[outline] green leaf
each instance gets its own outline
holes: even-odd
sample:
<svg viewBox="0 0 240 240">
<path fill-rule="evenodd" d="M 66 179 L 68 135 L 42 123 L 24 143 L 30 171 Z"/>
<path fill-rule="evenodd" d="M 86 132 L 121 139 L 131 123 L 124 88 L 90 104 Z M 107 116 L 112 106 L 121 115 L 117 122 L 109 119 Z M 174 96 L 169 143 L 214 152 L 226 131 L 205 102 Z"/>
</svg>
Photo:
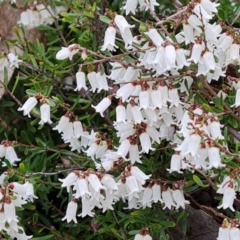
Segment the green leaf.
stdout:
<svg viewBox="0 0 240 240">
<path fill-rule="evenodd" d="M 214 111 L 213 110 L 208 104 L 204 103 L 202 105 L 204 109 L 208 112 L 209 112 L 213 113 Z"/>
<path fill-rule="evenodd" d="M 8 71 L 6 67 L 4 67 L 4 84 L 7 85 L 8 83 L 8 79 L 9 81 L 8 76 Z"/>
<path fill-rule="evenodd" d="M 32 142 L 28 136 L 28 135 L 23 129 L 21 132 L 21 136 L 28 144 L 32 144 Z"/>
<path fill-rule="evenodd" d="M 107 16 L 101 15 L 99 19 L 103 22 L 107 24 L 110 24 L 111 22 L 111 18 L 110 20 Z"/>
<path fill-rule="evenodd" d="M 23 206 L 25 209 L 31 210 L 35 210 L 36 208 L 36 206 L 31 203 L 28 203 Z"/>
<path fill-rule="evenodd" d="M 178 217 L 177 222 L 178 223 L 182 222 L 182 221 L 186 220 L 186 218 L 190 215 L 184 211 L 182 211 Z"/>
<path fill-rule="evenodd" d="M 41 87 L 39 83 L 38 82 L 34 82 L 34 86 L 35 90 L 39 93 L 41 92 Z"/>
<path fill-rule="evenodd" d="M 12 92 L 13 94 L 18 84 L 19 80 L 19 75 L 17 75 L 15 79 L 14 85 L 12 89 Z"/>
<path fill-rule="evenodd" d="M 174 222 L 168 221 L 160 221 L 159 224 L 163 226 L 165 228 L 175 227 L 176 224 Z"/>
<path fill-rule="evenodd" d="M 38 93 L 36 91 L 31 89 L 27 89 L 26 92 L 29 96 L 34 96 Z"/>
<path fill-rule="evenodd" d="M 16 104 L 14 102 L 10 101 L 5 101 L 1 102 L 1 103 L 0 107 L 12 107 Z"/>
<path fill-rule="evenodd" d="M 220 17 L 223 21 L 226 21 L 226 15 L 225 11 L 221 8 L 219 8 L 218 11 L 218 13 Z"/>
<path fill-rule="evenodd" d="M 47 236 L 32 238 L 30 239 L 33 240 L 46 240 L 54 238 L 53 237 L 53 235 L 47 235 Z"/>
<path fill-rule="evenodd" d="M 38 146 L 41 147 L 45 148 L 47 145 L 46 143 L 39 138 L 36 138 L 35 141 L 36 141 Z"/>
<path fill-rule="evenodd" d="M 24 176 L 26 173 L 26 169 L 24 163 L 20 163 L 19 166 L 19 170 Z"/>
<path fill-rule="evenodd" d="M 127 233 L 130 235 L 135 235 L 139 233 L 139 230 L 132 230 Z"/>
<path fill-rule="evenodd" d="M 34 67 L 38 69 L 39 68 L 37 63 L 36 60 L 35 56 L 31 55 L 29 55 L 29 57 Z"/>
<path fill-rule="evenodd" d="M 203 187 L 207 187 L 210 185 L 206 185 L 202 183 L 202 181 L 197 175 L 193 175 L 193 178 L 194 182 L 198 184 L 199 186 Z"/>
</svg>

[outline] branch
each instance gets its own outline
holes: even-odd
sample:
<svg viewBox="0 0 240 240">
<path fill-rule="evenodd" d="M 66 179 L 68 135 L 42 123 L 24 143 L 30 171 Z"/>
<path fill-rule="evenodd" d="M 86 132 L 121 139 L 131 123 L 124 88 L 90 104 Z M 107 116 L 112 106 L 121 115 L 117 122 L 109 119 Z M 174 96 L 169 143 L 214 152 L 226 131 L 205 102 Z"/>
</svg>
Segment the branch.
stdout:
<svg viewBox="0 0 240 240">
<path fill-rule="evenodd" d="M 27 178 L 28 178 L 32 176 L 39 175 L 43 175 L 45 177 L 57 175 L 65 172 L 70 172 L 76 170 L 85 170 L 88 168 L 82 167 L 73 167 L 75 168 L 70 168 L 62 170 L 60 170 L 56 172 L 39 172 L 29 173 L 24 176 Z"/>
</svg>

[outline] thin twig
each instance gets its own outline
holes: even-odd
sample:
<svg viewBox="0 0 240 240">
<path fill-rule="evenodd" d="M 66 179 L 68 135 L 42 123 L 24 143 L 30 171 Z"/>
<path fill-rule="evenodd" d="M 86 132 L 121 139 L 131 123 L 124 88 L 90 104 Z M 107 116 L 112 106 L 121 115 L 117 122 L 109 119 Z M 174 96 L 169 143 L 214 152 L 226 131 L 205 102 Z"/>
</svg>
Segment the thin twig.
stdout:
<svg viewBox="0 0 240 240">
<path fill-rule="evenodd" d="M 20 107 L 22 107 L 22 104 L 14 95 L 8 88 L 7 85 L 5 85 L 2 81 L 1 79 L 0 82 L 0 83 L 4 88 L 7 92 L 14 100 L 19 106 Z"/>
<path fill-rule="evenodd" d="M 43 175 L 45 177 L 57 175 L 65 172 L 70 172 L 76 170 L 86 170 L 86 168 L 84 167 L 73 167 L 75 168 L 70 168 L 62 170 L 60 170 L 56 172 L 40 172 L 28 173 L 24 176 L 27 178 L 37 175 Z"/>
</svg>

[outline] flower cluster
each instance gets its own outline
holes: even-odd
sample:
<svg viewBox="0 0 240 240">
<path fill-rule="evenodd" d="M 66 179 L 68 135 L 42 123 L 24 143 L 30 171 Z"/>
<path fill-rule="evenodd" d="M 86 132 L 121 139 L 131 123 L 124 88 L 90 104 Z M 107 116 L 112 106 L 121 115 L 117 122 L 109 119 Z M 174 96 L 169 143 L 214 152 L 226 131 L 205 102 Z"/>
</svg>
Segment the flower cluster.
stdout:
<svg viewBox="0 0 240 240">
<path fill-rule="evenodd" d="M 230 223 L 225 219 L 222 224 L 220 228 L 219 229 L 218 236 L 217 240 L 235 240 L 240 239 L 240 230 L 238 224 L 235 224 L 237 223 L 233 221 Z"/>
<path fill-rule="evenodd" d="M 82 212 L 77 216 L 85 217 L 86 215 L 93 217 L 95 213 L 91 211 L 96 207 L 100 208 L 104 213 L 108 209 L 113 210 L 113 205 L 119 197 L 115 194 L 118 189 L 118 187 L 114 179 L 111 175 L 93 171 L 90 170 L 86 171 L 76 171 L 72 172 L 64 179 L 59 179 L 62 183 L 61 187 L 67 187 L 68 193 L 72 185 L 75 192 L 73 195 L 74 199 L 68 204 L 66 215 L 62 220 L 68 219 L 67 220 L 68 223 L 72 220 L 77 223 L 76 217 L 77 209 L 77 199 L 81 197 L 82 208 Z"/>
<path fill-rule="evenodd" d="M 37 198 L 34 194 L 34 192 L 33 185 L 29 182 L 28 181 L 23 184 L 19 184 L 18 182 L 12 182 L 7 185 L 8 186 L 3 187 L 4 185 L 4 180 L 6 177 L 6 173 L 3 177 L 3 179 L 1 176 L 1 182 L 2 188 L 0 188 L 0 220 L 1 218 L 0 225 L 0 230 L 6 232 L 9 236 L 13 238 L 17 238 L 19 240 L 25 240 L 30 238 L 33 236 L 27 236 L 24 231 L 23 227 L 22 227 L 18 225 L 19 221 L 16 212 L 16 208 L 18 207 L 22 208 L 21 207 L 29 201 L 33 202 L 33 198 Z"/>
<path fill-rule="evenodd" d="M 22 12 L 20 16 L 19 24 L 23 24 L 25 26 L 29 29 L 34 28 L 42 24 L 48 24 L 50 25 L 54 23 L 54 18 L 56 18 L 58 14 L 59 14 L 62 12 L 67 10 L 67 8 L 63 6 L 56 6 L 55 10 L 53 11 L 49 5 L 45 5 L 41 3 L 37 4 L 35 4 L 31 7 Z"/>
<path fill-rule="evenodd" d="M 41 98 L 43 97 L 41 95 L 37 95 L 33 97 L 29 97 L 22 107 L 18 108 L 18 111 L 23 111 L 24 116 L 25 115 L 29 115 L 27 116 L 30 117 L 30 113 L 33 109 L 38 103 L 38 100 L 41 99 L 40 113 L 41 121 L 40 120 L 39 124 L 42 125 L 45 123 L 51 124 L 52 122 L 50 118 L 50 107 L 46 100 Z"/>
<path fill-rule="evenodd" d="M 215 99 L 209 99 L 203 106 L 195 102 L 196 97 L 191 87 L 199 89 L 198 95 L 200 95 L 200 85 L 210 86 L 213 80 L 218 81 L 221 77 L 225 77 L 229 64 L 240 67 L 240 34 L 231 27 L 213 23 L 212 19 L 216 16 L 218 4 L 208 0 L 193 0 L 185 9 L 180 19 L 176 37 L 167 33 L 161 21 L 154 15 L 154 7 L 160 5 L 154 0 L 126 0 L 123 7 L 127 14 L 135 14 L 137 10 L 150 10 L 157 24 L 140 23 L 141 35 L 134 36 L 132 29 L 136 26 L 121 15 L 107 10 L 106 14 L 110 19 L 104 38 L 103 43 L 98 52 L 88 50 L 76 43 L 61 48 L 56 54 L 56 60 L 69 59 L 73 64 L 77 53 L 82 52 L 81 61 L 85 61 L 89 54 L 98 59 L 81 64 L 76 74 L 76 89 L 66 85 L 64 89 L 86 94 L 108 92 L 98 103 L 94 94 L 91 106 L 96 113 L 107 119 L 108 108 L 112 110 L 117 105 L 111 115 L 116 114 L 112 126 L 116 134 L 110 137 L 105 133 L 87 131 L 73 109 L 68 109 L 54 128 L 71 150 L 83 154 L 92 159 L 96 169 L 70 171 L 67 177 L 59 180 L 71 195 L 71 200 L 68 204 L 65 217 L 61 220 L 77 223 L 77 217 L 95 216 L 95 208 L 101 209 L 103 213 L 114 208 L 116 202 L 123 201 L 127 209 L 140 209 L 150 208 L 160 204 L 167 210 L 185 208 L 189 201 L 184 198 L 183 183 L 158 179 L 154 179 L 155 174 L 147 174 L 142 169 L 143 155 L 150 156 L 165 139 L 173 150 L 169 162 L 168 173 L 176 172 L 181 174 L 187 171 L 193 172 L 197 170 L 204 175 L 214 173 L 218 174 L 227 163 L 223 159 L 228 152 L 235 157 L 229 150 L 222 132 L 221 117 L 222 113 L 215 114 L 207 103 L 215 105 Z M 10 193 L 3 187 L 0 196 L 2 193 L 2 211 L 5 215 L 0 224 L 5 232 L 10 226 L 9 235 L 22 229 L 17 225 L 18 221 L 14 208 L 23 204 L 28 200 L 32 201 L 35 196 L 31 184 L 27 182 L 24 184 L 12 183 L 7 186 Z M 50 7 L 40 3 L 22 13 L 20 22 L 29 28 L 44 24 L 52 24 L 54 14 Z M 233 204 L 239 188 L 235 175 L 229 174 L 218 187 L 217 193 L 222 194 L 222 201 L 218 208 L 234 210 Z M 30 117 L 30 113 L 41 101 L 40 114 L 41 120 L 39 124 L 52 123 L 48 98 L 38 94 L 29 98 L 19 110 Z M 239 223 L 225 221 L 219 230 L 218 240 L 232 239 L 240 239 Z M 6 140 L 0 147 L 0 156 L 8 159 L 11 164 L 19 160 L 11 144 Z M 240 80 L 235 77 L 227 77 L 228 88 L 236 91 L 235 103 L 230 108 L 240 107 Z M 149 228 L 142 228 L 134 239 L 138 240 L 152 240 Z M 218 96 L 222 103 L 231 99 L 225 88 L 219 91 L 215 88 L 212 95 Z M 18 67 L 19 60 L 14 54 L 8 53 L 9 66 Z M 72 75 L 64 79 L 65 84 L 72 85 L 73 80 Z M 119 173 L 116 178 L 106 172 L 118 169 Z M 127 52 L 115 56 L 108 52 L 122 51 L 124 47 Z M 117 34 L 121 37 L 125 47 L 118 43 Z M 56 14 L 63 10 L 56 9 Z"/>
<path fill-rule="evenodd" d="M 64 179 L 59 179 L 62 183 L 61 187 L 66 187 L 68 192 L 70 191 L 70 187 L 73 186 L 73 190 L 75 190 L 72 201 L 68 205 L 66 215 L 63 219 L 69 222 L 72 220 L 76 223 L 76 216 L 78 205 L 77 203 L 79 198 L 81 198 L 82 208 L 82 213 L 78 215 L 82 217 L 89 216 L 94 216 L 94 212 L 91 211 L 96 207 L 99 208 L 104 212 L 108 209 L 113 210 L 113 205 L 121 199 L 129 204 L 128 205 L 127 209 L 135 209 L 151 207 L 153 203 L 162 203 L 165 205 L 163 209 L 167 208 L 171 210 L 173 208 L 178 209 L 181 207 L 185 210 L 185 205 L 190 203 L 186 200 L 179 184 L 173 184 L 173 190 L 167 184 L 161 185 L 159 180 L 151 180 L 147 185 L 145 181 L 149 180 L 151 175 L 147 175 L 136 166 L 128 165 L 121 174 L 121 178 L 117 183 L 111 175 L 93 171 L 92 170 L 82 171 L 74 171 L 68 174 L 68 176 Z"/>
<path fill-rule="evenodd" d="M 5 140 L 1 142 L 0 149 L 0 158 L 6 158 L 9 162 L 10 164 L 14 166 L 15 164 L 16 166 L 15 162 L 22 160 L 21 159 L 17 157 L 17 155 L 13 147 L 14 143 L 15 144 L 14 140 L 13 142 L 6 140 Z M 2 165 L 5 166 L 7 165 L 3 162 Z"/>
</svg>

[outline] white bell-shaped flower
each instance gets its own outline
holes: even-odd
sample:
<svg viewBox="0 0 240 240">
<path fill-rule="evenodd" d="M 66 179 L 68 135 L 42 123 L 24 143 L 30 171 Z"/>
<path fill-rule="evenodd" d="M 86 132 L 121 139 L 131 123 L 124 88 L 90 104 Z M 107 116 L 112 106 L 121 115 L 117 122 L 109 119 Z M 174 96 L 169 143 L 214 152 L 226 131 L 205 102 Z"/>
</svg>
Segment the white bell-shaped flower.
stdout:
<svg viewBox="0 0 240 240">
<path fill-rule="evenodd" d="M 118 190 L 118 187 L 114 179 L 111 175 L 107 174 L 106 174 L 101 178 L 101 182 L 109 191 L 111 194 L 114 190 Z"/>
<path fill-rule="evenodd" d="M 101 102 L 96 106 L 94 106 L 92 105 L 93 108 L 95 108 L 95 111 L 100 113 L 101 116 L 104 117 L 103 112 L 111 105 L 111 101 L 109 97 L 104 97 L 106 98 L 103 98 Z"/>
<path fill-rule="evenodd" d="M 144 238 L 144 236 L 138 233 L 138 234 L 135 235 L 134 240 L 143 240 Z"/>
<path fill-rule="evenodd" d="M 105 51 L 106 49 L 110 51 L 117 51 L 114 49 L 119 47 L 115 44 L 116 29 L 113 26 L 109 25 L 109 26 L 106 30 L 104 40 L 104 44 L 101 49 L 101 51 Z"/>
<path fill-rule="evenodd" d="M 139 101 L 140 109 L 147 109 L 149 106 L 149 91 L 147 90 L 142 90 L 144 91 L 140 91 L 139 96 Z"/>
<path fill-rule="evenodd" d="M 0 145 L 0 158 L 6 157 L 5 156 L 6 152 L 6 147 L 4 145 Z"/>
<path fill-rule="evenodd" d="M 134 176 L 130 175 L 126 177 L 126 186 L 130 200 L 133 197 L 134 193 L 139 193 L 140 191 L 139 184 L 138 186 L 137 180 Z"/>
<path fill-rule="evenodd" d="M 218 236 L 217 240 L 231 240 L 230 235 L 230 228 L 225 226 L 221 226 L 219 229 Z"/>
<path fill-rule="evenodd" d="M 150 139 L 149 135 L 145 132 L 144 132 L 142 133 L 141 133 L 139 137 L 142 148 L 142 151 L 146 153 L 150 152 L 148 151 L 150 150 L 154 150 L 156 149 L 151 146 L 152 145 Z"/>
<path fill-rule="evenodd" d="M 133 67 L 129 66 L 126 70 L 122 80 L 126 82 L 130 82 L 137 79 L 139 75 L 139 69 L 137 69 Z"/>
<path fill-rule="evenodd" d="M 125 139 L 127 140 L 122 141 L 119 147 L 118 148 L 117 154 L 122 157 L 125 158 L 127 154 L 128 153 L 131 146 L 129 139 Z"/>
<path fill-rule="evenodd" d="M 170 44 L 166 46 L 165 49 L 165 57 L 169 62 L 173 68 L 175 66 L 176 56 L 176 51 L 174 46 Z"/>
<path fill-rule="evenodd" d="M 24 200 L 27 200 L 33 202 L 34 198 L 37 199 L 39 198 L 34 194 L 34 189 L 33 184 L 28 181 L 25 183 L 24 184 L 26 190 L 24 198 L 23 196 Z"/>
<path fill-rule="evenodd" d="M 68 126 L 70 119 L 69 121 L 69 117 L 63 115 L 60 119 L 59 123 L 52 129 L 54 130 L 58 130 L 59 133 L 63 132 L 63 130 Z"/>
<path fill-rule="evenodd" d="M 145 184 L 146 180 L 147 180 L 151 177 L 151 173 L 150 175 L 147 175 L 136 166 L 131 166 L 131 167 L 130 171 L 133 176 L 142 184 Z"/>
<path fill-rule="evenodd" d="M 142 198 L 142 202 L 143 208 L 149 207 L 150 209 L 152 206 L 151 201 L 152 203 L 152 197 L 153 191 L 151 187 L 146 187 L 144 190 Z"/>
<path fill-rule="evenodd" d="M 237 89 L 235 100 L 235 102 L 232 106 L 231 104 L 231 107 L 239 107 L 240 105 L 240 89 Z"/>
<path fill-rule="evenodd" d="M 42 125 L 45 123 L 47 123 L 51 124 L 52 122 L 50 118 L 50 107 L 47 103 L 43 103 L 40 107 L 41 122 L 40 120 L 39 124 Z"/>
<path fill-rule="evenodd" d="M 167 85 L 161 85 L 157 88 L 160 90 L 162 99 L 162 105 L 165 106 L 166 106 L 167 102 L 171 102 L 171 100 L 169 98 L 168 93 L 169 95 L 169 90 Z"/>
<path fill-rule="evenodd" d="M 235 226 L 231 226 L 229 234 L 230 234 L 230 239 L 233 240 L 239 240 L 240 238 L 240 229 L 239 228 Z"/>
<path fill-rule="evenodd" d="M 195 43 L 193 31 L 193 27 L 189 24 L 186 23 L 184 24 L 183 25 L 184 38 L 185 42 L 186 45 L 192 42 L 193 43 Z"/>
<path fill-rule="evenodd" d="M 12 146 L 8 146 L 7 148 L 6 146 L 5 156 L 6 160 L 7 158 L 9 162 L 13 165 L 14 165 L 14 162 L 19 161 L 22 159 L 18 158 L 16 153 L 13 147 Z"/>
<path fill-rule="evenodd" d="M 90 173 L 87 178 L 87 179 L 91 186 L 94 190 L 94 191 L 98 192 L 102 189 L 106 189 L 107 188 L 103 186 L 100 181 L 96 174 L 92 173 Z"/>
<path fill-rule="evenodd" d="M 215 70 L 216 64 L 215 62 L 213 53 L 209 51 L 206 51 L 203 55 L 203 57 L 204 63 L 207 68 L 208 71 L 213 70 Z"/>
<path fill-rule="evenodd" d="M 98 93 L 103 90 L 106 91 L 107 91 L 112 88 L 108 86 L 108 84 L 107 77 L 105 73 L 101 74 L 101 72 L 97 72 L 96 74 L 98 89 L 97 93 L 98 91 Z"/>
<path fill-rule="evenodd" d="M 219 121 L 213 120 L 212 122 L 211 120 L 209 127 L 211 136 L 214 140 L 219 139 L 224 139 L 224 138 L 221 132 L 221 125 Z"/>
<path fill-rule="evenodd" d="M 120 104 L 120 106 L 119 104 L 116 108 L 116 122 L 118 123 L 127 121 L 126 120 L 126 110 L 124 106 Z"/>
<path fill-rule="evenodd" d="M 202 31 L 200 27 L 198 26 L 202 26 L 202 22 L 200 20 L 196 15 L 192 14 L 188 17 L 187 22 L 199 33 L 203 32 Z"/>
<path fill-rule="evenodd" d="M 240 53 L 239 54 L 240 50 L 240 44 L 234 43 L 230 46 L 229 53 L 228 61 L 229 60 L 235 61 L 239 61 Z"/>
<path fill-rule="evenodd" d="M 176 204 L 176 209 L 179 209 L 181 206 L 184 210 L 185 208 L 185 204 L 190 204 L 190 202 L 186 200 L 185 201 L 184 195 L 182 190 L 178 189 L 174 189 L 173 191 L 172 189 L 172 195 L 173 199 Z"/>
<path fill-rule="evenodd" d="M 163 210 L 167 208 L 168 208 L 170 211 L 173 205 L 175 207 L 176 206 L 173 200 L 172 193 L 172 191 L 168 186 L 167 189 L 165 185 L 164 188 L 162 190 L 162 198 L 165 205 L 163 209 Z"/>
<path fill-rule="evenodd" d="M 224 35 L 225 37 L 224 36 L 223 41 L 220 37 L 219 41 L 221 41 L 219 45 L 218 46 L 219 49 L 222 49 L 223 52 L 225 52 L 229 49 L 232 44 L 234 40 L 232 36 L 230 35 Z"/>
<path fill-rule="evenodd" d="M 219 7 L 219 3 L 212 2 L 209 0 L 201 0 L 200 3 L 207 12 L 211 12 L 216 13 L 218 12 L 217 7 L 218 5 Z"/>
<path fill-rule="evenodd" d="M 179 48 L 177 49 L 176 50 L 176 57 L 177 67 L 178 69 L 182 69 L 185 66 L 189 66 L 190 64 L 191 63 L 187 62 L 184 50 L 185 49 Z"/>
<path fill-rule="evenodd" d="M 86 76 L 84 72 L 80 71 L 81 72 L 77 72 L 76 75 L 76 79 L 77 87 L 73 90 L 75 91 L 79 91 L 83 88 L 86 92 L 88 88 L 87 89 L 86 82 Z"/>
<path fill-rule="evenodd" d="M 211 147 L 210 146 L 208 150 L 209 166 L 208 165 L 207 169 L 210 169 L 214 167 L 215 168 L 220 168 L 225 166 L 225 164 L 221 164 L 221 160 L 219 148 L 212 146 Z"/>
<path fill-rule="evenodd" d="M 91 208 L 90 200 L 89 196 L 84 196 L 86 197 L 82 197 L 82 213 L 77 216 L 79 216 L 83 218 L 84 217 L 88 215 L 88 216 L 92 217 L 96 214 L 92 212 L 91 213 L 92 206 Z"/>
<path fill-rule="evenodd" d="M 78 138 L 83 134 L 83 130 L 82 123 L 78 120 L 73 122 L 73 127 L 74 135 L 77 139 Z"/>
<path fill-rule="evenodd" d="M 62 218 L 62 221 L 67 220 L 68 223 L 72 221 L 73 220 L 76 224 L 77 222 L 76 216 L 77 210 L 77 208 L 78 206 L 75 199 L 72 200 L 72 201 L 68 203 L 66 214 L 64 218 Z"/>
<path fill-rule="evenodd" d="M 156 47 L 160 47 L 164 41 L 160 34 L 158 32 L 155 28 L 150 28 L 148 32 L 146 33 L 155 45 Z"/>
<path fill-rule="evenodd" d="M 66 142 L 70 142 L 70 140 L 74 135 L 73 126 L 73 122 L 68 122 L 66 126 L 63 130 L 62 138 L 64 141 L 64 142 L 68 143 Z"/>
<path fill-rule="evenodd" d="M 172 86 L 169 90 L 168 95 L 169 93 L 169 98 L 171 101 L 170 107 L 169 108 L 171 108 L 173 106 L 177 107 L 178 109 L 179 105 L 179 104 L 183 104 L 180 100 L 179 94 L 178 93 L 178 89 Z"/>
<path fill-rule="evenodd" d="M 70 186 L 74 185 L 78 178 L 78 175 L 74 172 L 70 172 L 72 173 L 69 173 L 67 177 L 64 179 L 57 179 L 61 182 L 62 182 L 61 188 L 62 187 L 67 187 L 67 192 L 69 192 L 70 188 Z"/>
<path fill-rule="evenodd" d="M 197 3 L 197 5 L 196 3 L 193 9 L 193 12 L 197 15 L 199 19 L 203 18 L 203 20 L 208 20 L 212 18 L 212 15 L 208 14 L 208 13 L 203 7 L 201 4 Z"/>
<path fill-rule="evenodd" d="M 116 84 L 118 82 L 121 77 L 122 79 L 124 75 L 126 71 L 126 70 L 122 65 L 122 64 L 117 62 L 111 63 L 110 61 L 111 67 L 112 65 L 111 74 L 107 77 L 111 79 L 111 80 L 115 80 Z"/>
<path fill-rule="evenodd" d="M 86 179 L 81 177 L 80 177 L 75 181 L 74 186 L 74 190 L 76 190 L 76 194 L 74 196 L 75 198 L 84 197 L 87 195 L 87 196 L 91 196 L 92 195 L 90 191 L 89 193 L 88 183 Z"/>
<path fill-rule="evenodd" d="M 92 88 L 91 87 L 90 91 L 95 92 L 98 88 L 99 87 L 98 84 L 97 77 L 97 73 L 94 71 L 90 72 L 87 74 L 87 77 Z"/>
<path fill-rule="evenodd" d="M 201 140 L 201 136 L 198 134 L 195 133 L 191 135 L 190 136 L 188 140 L 188 145 L 187 150 L 182 153 L 185 155 L 189 153 L 192 153 L 190 154 L 194 157 L 199 149 L 200 147 Z"/>
<path fill-rule="evenodd" d="M 156 181 L 152 187 L 153 192 L 153 196 L 152 198 L 154 203 L 156 203 L 160 201 L 162 204 L 163 202 L 161 195 L 161 187 L 160 183 L 157 182 Z"/>
<path fill-rule="evenodd" d="M 114 20 L 115 23 L 119 29 L 122 35 L 124 33 L 125 29 L 127 29 L 135 27 L 135 25 L 132 25 L 128 24 L 127 20 L 121 15 L 116 14 Z"/>
<path fill-rule="evenodd" d="M 226 176 L 223 181 L 220 185 L 217 185 L 218 188 L 217 193 L 222 194 L 223 194 L 225 189 L 228 185 L 228 184 L 231 180 L 230 176 Z"/>
<path fill-rule="evenodd" d="M 162 101 L 161 91 L 158 89 L 153 89 L 150 93 L 151 99 L 153 106 L 152 108 L 154 109 L 158 108 L 161 109 L 163 104 Z"/>
<path fill-rule="evenodd" d="M 76 54 L 79 50 L 79 48 L 77 44 L 72 44 L 67 47 L 62 47 L 62 49 L 57 52 L 56 57 L 57 60 L 63 60 L 67 58 L 69 58 L 69 60 L 73 60 L 72 59 L 75 53 Z"/>
<path fill-rule="evenodd" d="M 16 214 L 16 210 L 15 207 L 13 203 L 9 198 L 7 203 L 6 201 L 3 205 L 3 207 L 5 215 L 6 220 L 9 224 L 12 221 L 18 222 Z"/>
<path fill-rule="evenodd" d="M 114 203 L 114 198 L 113 193 L 112 195 L 108 189 L 106 190 L 105 191 L 105 198 L 100 198 L 101 208 L 102 206 L 102 211 L 103 213 L 107 211 L 108 209 L 113 210 L 114 210 L 113 206 L 112 206 Z"/>
<path fill-rule="evenodd" d="M 87 156 L 92 157 L 90 158 L 94 159 L 94 155 L 95 155 L 99 147 L 99 143 L 97 142 L 93 142 L 89 147 L 86 152 Z"/>
<path fill-rule="evenodd" d="M 124 102 L 129 98 L 133 91 L 134 91 L 135 87 L 132 83 L 127 83 L 129 84 L 125 84 L 117 90 L 116 94 L 116 98 L 121 98 L 122 100 L 122 102 Z"/>
<path fill-rule="evenodd" d="M 160 134 L 156 129 L 156 128 L 151 126 L 147 126 L 146 131 L 146 132 L 152 139 L 153 140 L 158 143 L 160 144 L 161 135 Z"/>
<path fill-rule="evenodd" d="M 131 31 L 128 27 L 127 30 L 126 28 L 123 34 L 122 32 L 122 37 L 125 43 L 125 47 L 126 49 L 130 46 L 129 45 L 131 46 L 133 42 L 133 36 Z"/>
<path fill-rule="evenodd" d="M 28 115 L 28 117 L 30 117 L 30 113 L 32 109 L 36 106 L 38 102 L 36 98 L 34 97 L 30 97 L 24 104 L 22 107 L 18 108 L 18 111 L 23 111 L 23 115 Z"/>
<path fill-rule="evenodd" d="M 139 124 L 144 121 L 141 111 L 139 108 L 139 106 L 135 105 L 134 105 L 130 107 L 132 115 L 134 122 L 135 122 Z"/>
<path fill-rule="evenodd" d="M 233 207 L 234 200 L 236 197 L 236 193 L 232 182 L 229 182 L 227 186 L 224 190 L 223 196 L 222 203 L 221 205 L 217 207 L 218 209 L 223 208 L 224 210 L 228 208 L 230 208 L 231 211 L 235 212 L 235 209 Z"/>
<path fill-rule="evenodd" d="M 171 173 L 175 171 L 179 173 L 183 173 L 184 172 L 180 171 L 181 167 L 181 164 L 182 160 L 180 154 L 175 153 L 175 154 L 172 155 L 170 163 L 170 169 L 167 169 L 167 171 L 169 171 Z"/>
<path fill-rule="evenodd" d="M 138 0 L 127 0 L 125 6 L 124 4 L 123 9 L 127 10 L 126 11 L 126 15 L 128 15 L 131 11 L 135 16 L 136 7 L 137 9 Z"/>
<path fill-rule="evenodd" d="M 146 234 L 143 238 L 143 240 L 152 240 L 152 237 L 148 234 Z"/>
<path fill-rule="evenodd" d="M 140 160 L 139 152 L 139 149 L 137 144 L 133 145 L 131 143 L 129 150 L 129 159 L 132 165 L 133 164 L 136 162 L 141 163 L 143 162 Z"/>
<path fill-rule="evenodd" d="M 187 60 L 189 61 L 193 61 L 195 64 L 198 63 L 201 57 L 201 56 L 203 49 L 203 45 L 200 43 L 195 43 L 193 46 L 192 51 L 191 58 Z"/>
</svg>

